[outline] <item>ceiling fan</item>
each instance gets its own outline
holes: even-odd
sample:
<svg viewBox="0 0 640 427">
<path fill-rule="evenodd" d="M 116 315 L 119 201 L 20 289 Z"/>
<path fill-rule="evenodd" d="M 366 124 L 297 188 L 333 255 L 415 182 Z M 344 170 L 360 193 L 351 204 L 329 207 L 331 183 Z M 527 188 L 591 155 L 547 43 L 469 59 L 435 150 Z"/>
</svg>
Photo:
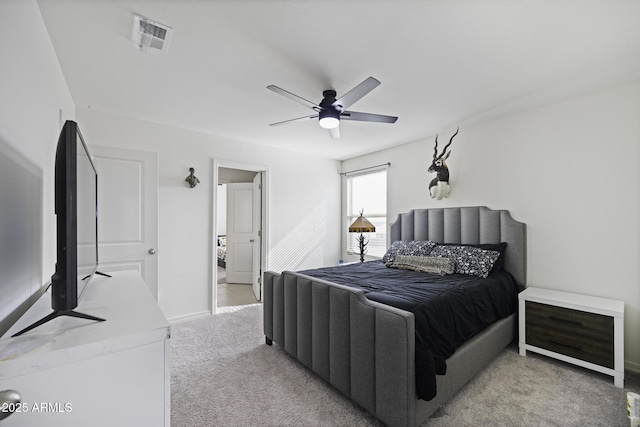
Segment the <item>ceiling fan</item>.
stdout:
<svg viewBox="0 0 640 427">
<path fill-rule="evenodd" d="M 270 124 L 270 126 L 276 126 L 286 124 L 293 122 L 318 118 L 319 125 L 328 130 L 332 138 L 340 138 L 339 128 L 340 120 L 348 120 L 387 123 L 396 123 L 397 117 L 384 115 L 349 111 L 347 109 L 379 85 L 380 81 L 372 77 L 368 78 L 338 99 L 335 98 L 337 94 L 335 90 L 327 90 L 323 91 L 323 99 L 318 105 L 274 85 L 267 86 L 267 89 L 286 97 L 307 107 L 317 112 L 311 115 Z"/>
</svg>

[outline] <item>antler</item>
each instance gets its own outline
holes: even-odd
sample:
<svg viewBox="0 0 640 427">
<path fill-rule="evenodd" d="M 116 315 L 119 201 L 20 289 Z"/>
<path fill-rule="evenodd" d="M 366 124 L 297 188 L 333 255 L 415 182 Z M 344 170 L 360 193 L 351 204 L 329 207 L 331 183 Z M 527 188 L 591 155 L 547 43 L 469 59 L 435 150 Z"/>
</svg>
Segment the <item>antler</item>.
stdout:
<svg viewBox="0 0 640 427">
<path fill-rule="evenodd" d="M 457 135 L 459 131 L 459 126 L 456 131 L 450 139 L 450 140 L 446 146 L 444 148 L 442 152 L 438 158 L 441 158 L 446 152 L 447 148 L 451 145 L 453 138 Z M 436 137 L 436 150 L 437 148 L 437 135 Z M 434 153 L 434 159 L 436 159 L 436 155 Z M 437 154 L 437 151 L 436 152 Z"/>
<path fill-rule="evenodd" d="M 438 139 L 437 141 L 438 135 L 436 135 L 435 142 L 434 152 L 433 157 L 434 161 L 437 157 L 437 153 Z"/>
</svg>

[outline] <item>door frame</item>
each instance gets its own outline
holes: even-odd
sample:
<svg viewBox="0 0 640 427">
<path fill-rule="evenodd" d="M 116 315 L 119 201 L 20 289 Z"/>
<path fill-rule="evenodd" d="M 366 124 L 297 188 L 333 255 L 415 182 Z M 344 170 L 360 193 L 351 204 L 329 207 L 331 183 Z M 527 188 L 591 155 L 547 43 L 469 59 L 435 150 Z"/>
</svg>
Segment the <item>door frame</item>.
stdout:
<svg viewBox="0 0 640 427">
<path fill-rule="evenodd" d="M 216 251 L 218 230 L 217 229 L 217 215 L 218 183 L 219 185 L 218 173 L 220 167 L 258 172 L 262 174 L 262 188 L 261 195 L 262 199 L 261 216 L 261 247 L 260 266 L 261 272 L 260 279 L 262 288 L 262 273 L 268 269 L 269 227 L 269 168 L 265 165 L 247 163 L 231 160 L 214 158 L 212 161 L 212 198 L 211 209 L 212 227 L 210 258 L 211 270 L 210 307 L 212 315 L 216 313 L 217 303 L 217 272 Z"/>
</svg>

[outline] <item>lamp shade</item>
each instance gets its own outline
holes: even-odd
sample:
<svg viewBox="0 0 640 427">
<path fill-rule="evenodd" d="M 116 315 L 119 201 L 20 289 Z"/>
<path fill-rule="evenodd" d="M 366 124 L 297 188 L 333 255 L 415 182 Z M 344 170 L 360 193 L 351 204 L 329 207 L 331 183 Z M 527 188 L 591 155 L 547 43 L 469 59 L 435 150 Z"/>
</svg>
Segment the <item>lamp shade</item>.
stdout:
<svg viewBox="0 0 640 427">
<path fill-rule="evenodd" d="M 349 228 L 349 232 L 367 233 L 371 233 L 375 232 L 375 226 L 361 214 L 351 225 Z"/>
</svg>

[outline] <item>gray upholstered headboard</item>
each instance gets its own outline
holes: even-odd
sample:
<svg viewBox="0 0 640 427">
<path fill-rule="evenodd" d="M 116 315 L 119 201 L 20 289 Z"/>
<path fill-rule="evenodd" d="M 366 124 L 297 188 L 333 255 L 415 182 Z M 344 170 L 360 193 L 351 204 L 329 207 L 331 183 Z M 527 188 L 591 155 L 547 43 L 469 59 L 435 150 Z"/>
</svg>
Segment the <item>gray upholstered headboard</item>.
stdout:
<svg viewBox="0 0 640 427">
<path fill-rule="evenodd" d="M 518 285 L 526 287 L 526 225 L 513 219 L 507 210 L 494 210 L 484 207 L 462 207 L 458 208 L 446 208 L 416 209 L 406 213 L 399 214 L 396 220 L 390 227 L 390 243 L 399 240 L 429 240 L 439 243 L 475 244 L 507 242 L 504 268 L 513 275 Z"/>
</svg>

